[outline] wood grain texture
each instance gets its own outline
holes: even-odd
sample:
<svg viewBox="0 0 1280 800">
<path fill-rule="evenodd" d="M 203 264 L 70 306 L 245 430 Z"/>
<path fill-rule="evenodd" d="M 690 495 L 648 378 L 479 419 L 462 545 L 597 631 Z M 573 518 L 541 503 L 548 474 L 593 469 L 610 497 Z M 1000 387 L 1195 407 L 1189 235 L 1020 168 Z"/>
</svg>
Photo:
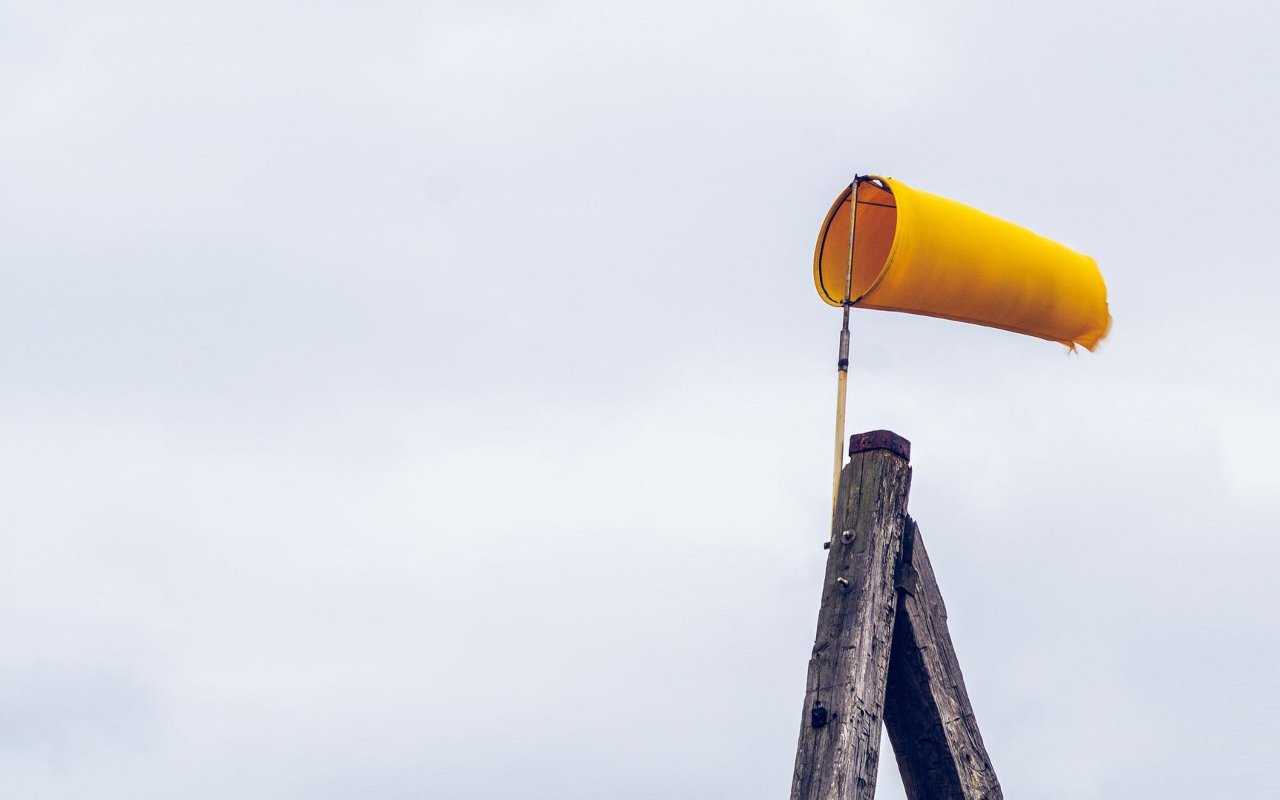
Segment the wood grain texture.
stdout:
<svg viewBox="0 0 1280 800">
<path fill-rule="evenodd" d="M 886 698 L 885 722 L 909 800 L 1002 800 L 1001 789 L 980 735 L 948 630 L 946 608 L 916 523 L 908 519 L 897 577 L 898 599 Z"/>
<path fill-rule="evenodd" d="M 901 549 L 911 472 L 907 460 L 889 451 L 878 449 L 854 454 L 842 472 L 838 506 L 827 563 L 815 642 L 810 662 L 791 796 L 791 800 L 870 800 L 874 797 L 886 687 L 898 594 L 895 587 L 895 575 Z M 829 722 L 820 728 L 811 726 L 810 710 L 819 699 L 829 712 Z"/>
</svg>

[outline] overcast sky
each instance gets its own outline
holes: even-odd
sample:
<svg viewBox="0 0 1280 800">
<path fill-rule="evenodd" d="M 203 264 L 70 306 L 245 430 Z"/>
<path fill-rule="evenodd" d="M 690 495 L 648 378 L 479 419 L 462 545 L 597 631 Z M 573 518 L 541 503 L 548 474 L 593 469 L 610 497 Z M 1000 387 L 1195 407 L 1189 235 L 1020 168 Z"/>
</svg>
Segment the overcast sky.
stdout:
<svg viewBox="0 0 1280 800">
<path fill-rule="evenodd" d="M 1278 784 L 1280 631 L 1280 403 L 1276 185 L 1280 178 L 1280 15 L 1269 2 L 643 2 L 125 2 L 0 2 L 0 794 L 7 798 L 765 800 L 788 792 L 825 554 L 837 312 L 819 301 L 811 280 L 812 243 L 829 204 L 856 171 L 882 173 L 1012 219 L 1096 257 L 1109 285 L 1115 329 L 1096 355 L 991 329 L 875 311 L 854 313 L 850 431 L 889 427 L 913 441 L 913 512 L 929 545 L 981 730 L 1008 798 L 1267 798 Z M 884 759 L 879 797 L 904 797 L 890 758 Z"/>
</svg>

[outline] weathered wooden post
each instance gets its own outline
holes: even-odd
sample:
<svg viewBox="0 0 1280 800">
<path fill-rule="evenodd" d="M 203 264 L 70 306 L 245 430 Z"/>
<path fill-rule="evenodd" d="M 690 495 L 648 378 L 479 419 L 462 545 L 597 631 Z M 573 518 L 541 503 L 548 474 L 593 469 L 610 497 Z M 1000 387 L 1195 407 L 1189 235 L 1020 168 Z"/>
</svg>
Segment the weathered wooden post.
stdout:
<svg viewBox="0 0 1280 800">
<path fill-rule="evenodd" d="M 908 441 L 889 431 L 877 431 L 852 436 L 849 462 L 843 469 L 822 594 L 815 642 L 809 664 L 803 717 L 790 800 L 870 800 L 874 796 L 883 711 L 897 603 L 894 578 L 902 545 L 910 478 Z"/>
<path fill-rule="evenodd" d="M 1002 800 L 1001 790 L 980 737 L 946 625 L 946 612 L 917 526 L 907 515 L 910 443 L 890 431 L 874 431 L 850 437 L 850 462 L 843 468 L 816 635 L 809 666 L 804 708 L 790 800 L 872 800 L 875 792 L 882 721 L 888 728 L 909 800 Z"/>
</svg>

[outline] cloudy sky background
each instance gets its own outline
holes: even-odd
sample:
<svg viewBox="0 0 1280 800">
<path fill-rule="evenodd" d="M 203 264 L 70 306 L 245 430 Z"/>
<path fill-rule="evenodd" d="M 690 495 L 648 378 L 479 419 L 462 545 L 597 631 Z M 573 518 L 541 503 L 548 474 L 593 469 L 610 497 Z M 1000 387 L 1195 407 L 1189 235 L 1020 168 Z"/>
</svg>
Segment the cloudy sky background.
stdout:
<svg viewBox="0 0 1280 800">
<path fill-rule="evenodd" d="M 541 3 L 125 2 L 0 2 L 0 795 L 18 798 L 556 798 L 782 798 L 788 790 L 824 558 L 837 312 L 818 301 L 809 276 L 813 238 L 830 201 L 855 171 L 884 173 L 1018 221 L 1095 256 L 1109 282 L 1115 329 L 1097 356 L 989 329 L 870 311 L 854 315 L 850 429 L 892 428 L 914 442 L 912 500 L 950 608 L 952 631 L 987 745 L 1009 798 L 1259 798 L 1275 793 L 1280 709 L 1272 667 L 1280 656 L 1280 394 L 1275 243 L 1280 16 L 1270 3 L 1009 2 Z M 880 797 L 903 797 L 890 758 L 883 760 Z"/>
</svg>

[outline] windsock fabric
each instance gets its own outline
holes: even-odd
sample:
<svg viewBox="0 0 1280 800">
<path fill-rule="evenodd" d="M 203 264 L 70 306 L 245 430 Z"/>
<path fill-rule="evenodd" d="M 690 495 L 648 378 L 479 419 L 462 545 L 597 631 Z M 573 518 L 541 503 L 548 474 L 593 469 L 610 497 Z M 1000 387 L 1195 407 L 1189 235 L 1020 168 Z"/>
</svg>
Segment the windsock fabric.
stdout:
<svg viewBox="0 0 1280 800">
<path fill-rule="evenodd" d="M 954 201 L 911 188 L 891 178 L 875 178 L 858 181 L 852 281 L 846 294 L 850 238 L 850 188 L 837 198 L 822 227 L 815 251 L 814 278 L 820 296 L 829 304 L 840 307 L 847 296 L 855 307 L 919 314 L 993 327 L 1093 350 L 1111 327 L 1105 283 L 1093 259 L 1016 225 Z"/>
</svg>

